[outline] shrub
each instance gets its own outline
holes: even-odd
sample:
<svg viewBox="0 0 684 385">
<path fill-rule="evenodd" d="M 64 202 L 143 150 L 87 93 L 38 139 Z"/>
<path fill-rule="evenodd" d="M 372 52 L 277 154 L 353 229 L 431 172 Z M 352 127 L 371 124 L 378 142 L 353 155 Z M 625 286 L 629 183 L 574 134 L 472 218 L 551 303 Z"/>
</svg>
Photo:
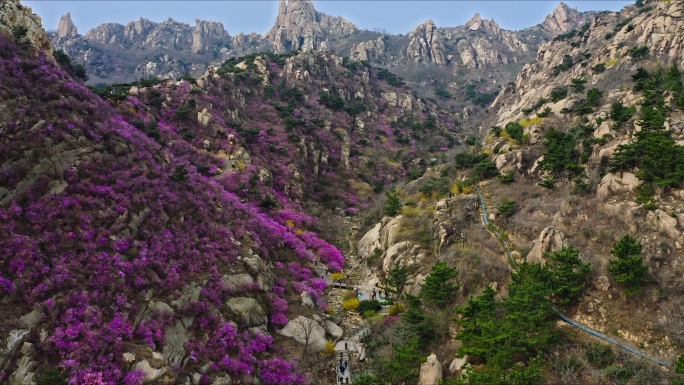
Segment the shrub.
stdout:
<svg viewBox="0 0 684 385">
<path fill-rule="evenodd" d="M 487 159 L 487 154 L 478 154 L 467 152 L 463 153 L 456 154 L 454 158 L 455 162 L 456 169 L 464 169 L 472 167 L 481 162 Z"/>
<path fill-rule="evenodd" d="M 507 173 L 501 174 L 498 177 L 499 179 L 502 183 L 507 184 L 512 183 L 514 180 L 514 172 L 512 171 Z"/>
<path fill-rule="evenodd" d="M 348 311 L 355 310 L 360 306 L 360 301 L 356 298 L 353 298 L 343 301 L 343 308 Z"/>
<path fill-rule="evenodd" d="M 630 56 L 635 59 L 640 59 L 646 57 L 648 54 L 649 50 L 648 46 L 637 46 L 639 47 L 634 47 L 630 48 L 629 53 Z"/>
<path fill-rule="evenodd" d="M 600 63 L 596 65 L 591 67 L 591 69 L 594 73 L 599 74 L 605 72 L 606 68 L 606 66 L 604 63 Z"/>
<path fill-rule="evenodd" d="M 343 297 L 343 301 L 350 299 L 357 298 L 357 294 L 355 290 L 348 290 L 344 292 Z"/>
<path fill-rule="evenodd" d="M 642 284 L 645 282 L 648 266 L 643 265 L 643 259 L 640 255 L 642 250 L 642 244 L 638 242 L 635 238 L 629 235 L 625 235 L 614 246 L 611 252 L 618 260 L 611 260 L 608 270 L 611 274 L 617 283 L 623 286 L 628 297 L 634 296 L 642 291 Z"/>
<path fill-rule="evenodd" d="M 378 300 L 373 299 L 371 300 L 366 300 L 360 301 L 357 311 L 362 314 L 364 314 L 367 312 L 376 312 L 381 310 L 382 306 Z"/>
<path fill-rule="evenodd" d="M 396 303 L 392 305 L 391 305 L 389 309 L 388 315 L 394 317 L 392 316 L 396 316 L 403 312 L 405 310 L 403 305 L 400 303 Z"/>
<path fill-rule="evenodd" d="M 552 110 L 550 107 L 546 107 L 544 110 L 536 114 L 540 118 L 544 118 L 549 116 L 552 114 Z"/>
<path fill-rule="evenodd" d="M 385 206 L 384 211 L 387 216 L 394 216 L 398 214 L 402 210 L 402 206 L 401 202 L 396 194 L 391 194 L 387 193 L 387 201 Z"/>
<path fill-rule="evenodd" d="M 553 102 L 558 102 L 563 99 L 567 97 L 568 93 L 568 91 L 567 87 L 566 87 L 560 86 L 562 87 L 555 87 L 551 92 L 550 97 Z"/>
<path fill-rule="evenodd" d="M 570 87 L 571 86 L 575 92 L 580 92 L 584 91 L 586 82 L 586 79 L 582 78 L 572 78 Z"/>
<path fill-rule="evenodd" d="M 343 273 L 339 272 L 336 272 L 332 274 L 331 277 L 334 282 L 336 282 L 339 280 L 343 280 L 345 279 L 345 275 Z"/>
<path fill-rule="evenodd" d="M 628 121 L 633 115 L 636 111 L 635 107 L 626 108 L 620 101 L 617 101 L 612 104 L 611 108 L 610 117 L 613 120 L 619 125 L 623 123 Z"/>
<path fill-rule="evenodd" d="M 601 369 L 605 368 L 612 364 L 615 360 L 616 356 L 613 350 L 609 345 L 605 345 L 600 343 L 594 343 L 588 346 L 586 357 L 587 361 L 594 366 Z"/>
<path fill-rule="evenodd" d="M 28 40 L 28 32 L 29 30 L 27 26 L 23 25 L 17 25 L 12 27 L 12 34 L 15 39 L 19 44 Z"/>
<path fill-rule="evenodd" d="M 435 87 L 434 91 L 437 96 L 444 99 L 448 99 L 452 98 L 452 96 L 448 90 L 444 87 L 442 86 L 438 86 L 436 87 Z"/>
<path fill-rule="evenodd" d="M 494 163 L 488 160 L 483 160 L 475 166 L 472 173 L 473 177 L 477 180 L 485 180 L 499 175 L 498 169 Z"/>
<path fill-rule="evenodd" d="M 561 72 L 569 70 L 574 64 L 574 62 L 571 56 L 566 54 L 567 55 L 564 55 L 563 61 L 558 65 L 554 67 L 554 74 L 557 75 Z"/>
<path fill-rule="evenodd" d="M 324 349 L 320 354 L 323 356 L 329 357 L 333 357 L 335 353 L 335 343 L 332 341 L 328 340 Z"/>
<path fill-rule="evenodd" d="M 524 127 L 518 122 L 511 122 L 506 125 L 505 130 L 508 135 L 513 139 L 519 142 L 521 142 L 523 138 Z"/>
<path fill-rule="evenodd" d="M 516 202 L 510 199 L 506 199 L 498 208 L 498 213 L 504 217 L 504 218 L 508 218 L 515 214 L 516 210 L 517 212 Z"/>
</svg>

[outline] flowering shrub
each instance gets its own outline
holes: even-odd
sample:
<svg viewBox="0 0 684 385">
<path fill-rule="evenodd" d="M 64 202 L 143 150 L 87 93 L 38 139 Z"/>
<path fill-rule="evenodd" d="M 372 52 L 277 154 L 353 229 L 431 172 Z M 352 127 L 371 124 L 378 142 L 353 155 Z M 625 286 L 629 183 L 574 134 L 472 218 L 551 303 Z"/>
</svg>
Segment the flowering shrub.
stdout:
<svg viewBox="0 0 684 385">
<path fill-rule="evenodd" d="M 346 111 L 325 109 L 315 97 L 306 102 L 304 92 L 318 95 L 319 88 L 332 86 L 317 78 L 306 91 L 292 81 L 270 84 L 274 92 L 266 93 L 258 83 L 237 79 L 233 74 L 219 78 L 204 92 L 187 82 L 146 85 L 137 96 L 127 96 L 127 87 L 112 107 L 43 56 L 17 46 L 13 40 L 0 33 L 0 99 L 18 105 L 0 112 L 0 186 L 11 193 L 0 197 L 0 295 L 11 303 L 24 303 L 42 310 L 47 339 L 31 338 L 41 360 L 54 363 L 76 384 L 141 384 L 142 375 L 139 371 L 127 372 L 122 356 L 130 344 L 140 344 L 161 352 L 165 343 L 164 331 L 186 316 L 194 319 L 187 329 L 190 340 L 185 347 L 190 362 L 232 374 L 260 376 L 264 384 L 298 384 L 304 381 L 292 362 L 264 354 L 274 343 L 270 337 L 228 324 L 221 313 L 227 300 L 236 295 L 256 296 L 260 286 L 254 283 L 228 290 L 221 280 L 242 256 L 256 254 L 279 271 L 272 293 L 258 295 L 268 309 L 269 328 L 284 325 L 288 320 L 287 292 L 308 292 L 318 306 L 325 310 L 325 280 L 315 277 L 312 263 L 318 259 L 334 273 L 342 270 L 345 260 L 341 252 L 316 233 L 320 224 L 303 207 L 319 206 L 326 210 L 341 206 L 349 216 L 372 204 L 375 193 L 364 186 L 382 187 L 406 170 L 401 156 L 422 156 L 424 152 L 402 127 L 390 127 L 395 118 L 426 121 L 426 114 L 412 116 L 400 108 L 387 108 L 362 130 L 355 130 L 355 121 Z M 335 83 L 353 95 L 362 81 L 360 72 Z M 365 89 L 378 101 L 387 86 L 374 75 Z M 147 310 L 150 300 L 167 303 L 182 302 L 171 312 Z M 183 303 L 181 292 L 201 282 L 199 296 Z M 206 107 L 212 122 L 204 126 L 193 117 Z M 269 62 L 267 68 L 274 73 L 281 71 L 284 63 Z M 241 151 L 250 154 L 237 161 L 232 158 Z M 433 148 L 443 147 L 437 134 Z M 380 109 L 369 102 L 368 111 Z M 374 161 L 359 162 L 363 156 Z"/>
</svg>

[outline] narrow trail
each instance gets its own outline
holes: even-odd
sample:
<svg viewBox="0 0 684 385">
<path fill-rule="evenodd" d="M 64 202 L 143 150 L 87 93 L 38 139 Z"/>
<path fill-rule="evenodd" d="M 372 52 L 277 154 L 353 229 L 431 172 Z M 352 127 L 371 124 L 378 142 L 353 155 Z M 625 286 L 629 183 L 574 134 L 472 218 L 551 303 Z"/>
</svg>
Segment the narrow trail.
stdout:
<svg viewBox="0 0 684 385">
<path fill-rule="evenodd" d="M 643 358 L 651 361 L 666 368 L 671 368 L 671 366 L 656 358 L 642 352 L 630 346 L 621 343 L 590 328 L 582 325 L 574 321 L 562 314 L 554 307 L 553 309 L 557 314 L 561 320 L 578 329 L 619 347 Z M 508 244 L 501 234 L 496 229 L 490 228 L 490 223 L 487 215 L 485 202 L 482 193 L 478 186 L 474 186 L 477 192 L 479 197 L 482 209 L 483 221 L 488 230 L 494 233 L 503 245 L 513 267 L 516 271 L 520 268 L 513 257 Z"/>
</svg>

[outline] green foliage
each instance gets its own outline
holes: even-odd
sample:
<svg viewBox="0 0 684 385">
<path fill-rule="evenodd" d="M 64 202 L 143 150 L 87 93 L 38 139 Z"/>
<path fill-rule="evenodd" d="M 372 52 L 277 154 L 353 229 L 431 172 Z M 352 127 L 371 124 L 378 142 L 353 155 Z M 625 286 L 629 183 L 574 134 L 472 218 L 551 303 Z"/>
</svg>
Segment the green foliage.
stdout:
<svg viewBox="0 0 684 385">
<path fill-rule="evenodd" d="M 389 216 L 394 216 L 398 214 L 401 210 L 403 206 L 402 206 L 401 202 L 396 194 L 386 193 L 387 201 L 385 205 L 384 210 L 385 214 Z"/>
<path fill-rule="evenodd" d="M 442 86 L 436 86 L 434 90 L 435 94 L 439 97 L 445 99 L 451 99 L 452 97 L 451 93 L 444 87 Z"/>
<path fill-rule="evenodd" d="M 515 214 L 517 210 L 516 202 L 510 199 L 506 199 L 502 204 L 498 206 L 498 213 L 504 217 L 504 218 L 508 218 Z"/>
<path fill-rule="evenodd" d="M 467 152 L 464 153 L 460 153 L 455 155 L 455 165 L 456 169 L 464 169 L 472 167 L 479 163 L 487 160 L 487 154 L 478 154 Z"/>
<path fill-rule="evenodd" d="M 159 130 L 158 123 L 155 119 L 151 119 L 150 120 L 144 127 L 144 133 L 149 137 L 161 144 L 163 145 L 161 134 Z"/>
<path fill-rule="evenodd" d="M 684 354 L 680 354 L 674 364 L 674 369 L 675 373 L 680 373 L 678 374 L 684 373 Z"/>
<path fill-rule="evenodd" d="M 498 176 L 500 181 L 505 184 L 509 184 L 513 182 L 514 180 L 514 172 L 512 171 L 507 173 L 501 174 Z"/>
<path fill-rule="evenodd" d="M 625 235 L 622 239 L 615 244 L 611 252 L 618 260 L 611 260 L 608 270 L 616 281 L 624 288 L 628 297 L 634 296 L 642 291 L 642 285 L 646 279 L 646 272 L 649 266 L 643 265 L 643 259 L 640 255 L 642 251 L 642 245 L 636 239 L 629 235 Z"/>
<path fill-rule="evenodd" d="M 555 181 L 553 177 L 552 176 L 547 174 L 543 177 L 542 181 L 538 183 L 539 186 L 550 190 L 555 188 Z"/>
<path fill-rule="evenodd" d="M 568 32 L 557 36 L 557 37 L 554 38 L 554 41 L 563 41 L 568 40 L 576 36 L 577 36 L 578 32 L 577 30 L 572 30 Z"/>
<path fill-rule="evenodd" d="M 544 158 L 540 163 L 541 169 L 547 171 L 552 175 L 557 176 L 561 176 L 566 172 L 570 175 L 574 175 L 578 173 L 581 168 L 578 164 L 579 153 L 576 147 L 576 142 L 575 138 L 571 133 L 567 133 L 551 128 L 545 134 L 544 150 L 543 154 Z"/>
<path fill-rule="evenodd" d="M 399 263 L 395 263 L 390 269 L 387 274 L 387 282 L 389 286 L 393 287 L 396 294 L 399 299 L 402 293 L 405 286 L 409 284 L 408 279 L 408 270 L 405 266 L 401 266 Z"/>
<path fill-rule="evenodd" d="M 522 110 L 525 115 L 529 115 L 531 113 L 535 111 L 543 105 L 549 102 L 550 100 L 545 98 L 541 98 L 537 100 L 537 101 L 534 105 L 529 108 L 526 108 Z"/>
<path fill-rule="evenodd" d="M 182 103 L 174 112 L 174 118 L 178 120 L 183 120 L 189 118 L 191 113 L 193 112 L 193 108 L 187 103 Z"/>
<path fill-rule="evenodd" d="M 618 126 L 627 121 L 633 116 L 636 111 L 636 107 L 631 107 L 627 108 L 619 101 L 615 101 L 611 107 L 610 118 L 615 121 Z"/>
<path fill-rule="evenodd" d="M 546 107 L 542 112 L 537 113 L 537 116 L 541 118 L 545 118 L 551 115 L 552 114 L 552 110 L 550 107 Z"/>
<path fill-rule="evenodd" d="M 416 382 L 420 371 L 420 366 L 424 358 L 421 351 L 418 337 L 414 337 L 402 344 L 393 344 L 393 354 L 391 359 L 383 365 L 386 367 L 386 377 L 384 377 L 382 382 L 388 382 L 394 384 L 411 384 Z"/>
<path fill-rule="evenodd" d="M 383 68 L 379 68 L 378 70 L 377 68 L 377 74 L 378 78 L 383 80 L 393 86 L 400 86 L 404 84 L 403 79 L 388 70 Z"/>
<path fill-rule="evenodd" d="M 488 160 L 483 160 L 475 166 L 472 172 L 472 178 L 478 180 L 485 180 L 500 175 L 496 164 Z"/>
<path fill-rule="evenodd" d="M 187 181 L 189 177 L 188 176 L 188 171 L 186 166 L 184 165 L 180 165 L 175 168 L 174 173 L 169 176 L 170 179 L 178 183 L 185 184 Z"/>
<path fill-rule="evenodd" d="M 519 142 L 523 141 L 524 131 L 524 127 L 518 122 L 511 122 L 506 125 L 505 130 L 508 135 L 513 139 Z"/>
<path fill-rule="evenodd" d="M 38 369 L 37 374 L 33 381 L 37 385 L 68 385 L 68 378 L 61 374 L 61 370 L 56 367 L 48 368 L 44 366 Z"/>
<path fill-rule="evenodd" d="M 334 95 L 328 92 L 321 92 L 319 95 L 320 99 L 320 103 L 329 108 L 336 111 L 342 111 L 345 107 L 345 101 L 340 96 Z"/>
<path fill-rule="evenodd" d="M 87 81 L 89 77 L 87 75 L 85 66 L 78 64 L 74 63 L 72 58 L 67 55 L 62 49 L 54 51 L 53 55 L 58 64 L 59 64 L 74 76 L 84 81 Z"/>
<path fill-rule="evenodd" d="M 259 203 L 259 207 L 261 207 L 267 209 L 273 209 L 277 208 L 278 204 L 277 200 L 275 200 L 272 196 L 267 194 Z"/>
<path fill-rule="evenodd" d="M 374 300 L 364 300 L 360 301 L 359 307 L 356 310 L 361 314 L 363 314 L 367 312 L 375 312 L 379 311 L 383 308 L 382 307 L 381 303 L 377 300 L 372 299 Z"/>
<path fill-rule="evenodd" d="M 591 70 L 595 73 L 597 74 L 605 72 L 606 69 L 606 65 L 604 63 L 600 63 L 596 65 L 591 67 Z"/>
<path fill-rule="evenodd" d="M 587 351 L 586 358 L 589 363 L 598 368 L 603 369 L 614 363 L 616 356 L 613 350 L 609 345 L 605 345 L 600 343 L 595 343 L 588 346 Z"/>
<path fill-rule="evenodd" d="M 601 100 L 604 92 L 596 88 L 593 88 L 587 91 L 587 100 L 586 98 L 587 103 L 588 103 L 593 106 L 599 106 Z"/>
<path fill-rule="evenodd" d="M 574 63 L 574 62 L 571 56 L 566 54 L 567 55 L 564 55 L 563 61 L 558 65 L 554 67 L 554 75 L 557 75 L 561 72 L 566 71 L 573 67 Z"/>
<path fill-rule="evenodd" d="M 584 91 L 586 82 L 586 79 L 582 78 L 572 78 L 570 87 L 576 92 L 580 92 Z"/>
<path fill-rule="evenodd" d="M 568 93 L 568 91 L 567 87 L 560 86 L 562 87 L 556 87 L 552 90 L 550 95 L 551 101 L 556 102 L 558 102 L 562 100 L 567 97 Z"/>
<path fill-rule="evenodd" d="M 649 50 L 648 46 L 638 46 L 630 48 L 629 53 L 630 56 L 635 59 L 640 59 L 645 58 L 648 54 Z"/>
<path fill-rule="evenodd" d="M 408 303 L 408 307 L 402 315 L 402 319 L 406 324 L 409 330 L 416 336 L 421 347 L 426 347 L 436 336 L 436 326 L 432 320 L 432 318 L 427 317 L 422 305 L 421 298 L 417 296 L 406 294 L 406 298 Z"/>
<path fill-rule="evenodd" d="M 555 302 L 562 306 L 573 305 L 577 303 L 585 289 L 587 276 L 591 271 L 590 265 L 582 262 L 579 258 L 579 250 L 572 245 L 565 246 L 559 251 L 545 254 L 545 257 L 550 260 L 549 263 L 552 276 L 552 293 Z"/>
<path fill-rule="evenodd" d="M 494 297 L 497 293 L 489 287 L 477 298 L 471 297 L 465 306 L 455 308 L 460 317 L 454 321 L 462 327 L 456 338 L 464 343 L 459 350 L 458 356 L 468 355 L 485 363 L 483 368 L 467 373 L 471 383 L 503 384 L 516 383 L 538 383 L 542 378 L 543 361 L 539 358 L 557 338 L 554 330 L 555 316 L 549 297 L 552 293 L 550 282 L 552 275 L 548 269 L 540 264 L 522 263 L 518 272 L 511 274 L 512 281 L 509 285 L 509 296 L 500 303 L 495 302 Z M 517 362 L 522 362 L 525 366 L 518 366 Z"/>
<path fill-rule="evenodd" d="M 27 26 L 23 25 L 17 25 L 12 27 L 12 36 L 15 38 L 16 42 L 21 43 L 28 41 L 28 32 L 29 30 Z"/>
<path fill-rule="evenodd" d="M 440 307 L 446 306 L 454 301 L 454 296 L 460 285 L 450 282 L 458 277 L 458 270 L 454 267 L 449 267 L 445 261 L 439 260 L 432 268 L 421 287 L 422 288 L 421 295 L 426 301 Z"/>
</svg>

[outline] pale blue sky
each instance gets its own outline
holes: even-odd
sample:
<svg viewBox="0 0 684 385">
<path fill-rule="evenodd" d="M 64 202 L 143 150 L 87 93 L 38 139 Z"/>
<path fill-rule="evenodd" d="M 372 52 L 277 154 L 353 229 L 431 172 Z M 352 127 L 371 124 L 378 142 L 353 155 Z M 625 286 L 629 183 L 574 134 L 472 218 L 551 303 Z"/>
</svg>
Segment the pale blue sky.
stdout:
<svg viewBox="0 0 684 385">
<path fill-rule="evenodd" d="M 240 32 L 265 33 L 273 25 L 278 7 L 278 2 L 268 0 L 254 1 L 68 1 L 22 1 L 26 5 L 32 7 L 34 12 L 42 17 L 44 28 L 51 30 L 56 29 L 61 15 L 70 12 L 73 20 L 81 34 L 101 23 L 108 22 L 126 23 L 144 17 L 159 22 L 171 18 L 193 25 L 195 19 L 221 21 L 232 36 Z M 559 2 L 542 0 L 532 1 L 389 1 L 350 1 L 320 0 L 314 2 L 317 10 L 334 16 L 341 15 L 363 29 L 383 29 L 391 33 L 405 33 L 410 31 L 418 24 L 431 18 L 440 28 L 461 25 L 477 11 L 485 18 L 493 17 L 505 29 L 521 29 L 541 23 L 546 15 L 556 7 Z M 618 10 L 634 1 L 615 0 L 611 1 L 592 0 L 588 1 L 565 1 L 572 7 L 578 7 L 579 11 L 594 10 Z"/>
</svg>

